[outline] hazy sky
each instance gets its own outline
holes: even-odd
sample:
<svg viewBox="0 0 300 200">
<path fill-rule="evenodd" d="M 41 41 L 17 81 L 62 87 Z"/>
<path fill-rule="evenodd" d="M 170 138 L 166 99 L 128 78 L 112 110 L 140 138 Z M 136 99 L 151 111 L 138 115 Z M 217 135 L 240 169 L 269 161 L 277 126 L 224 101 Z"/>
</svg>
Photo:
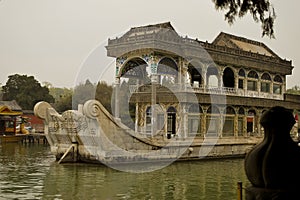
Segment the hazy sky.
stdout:
<svg viewBox="0 0 300 200">
<path fill-rule="evenodd" d="M 239 19 L 231 27 L 224 19 L 224 13 L 216 10 L 211 0 L 191 0 L 187 1 L 155 0 L 150 1 L 136 0 L 111 0 L 107 1 L 95 0 L 0 0 L 0 64 L 1 68 L 0 83 L 5 86 L 8 75 L 19 74 L 33 75 L 39 82 L 49 82 L 56 87 L 74 87 L 76 82 L 81 81 L 80 77 L 89 78 L 93 83 L 102 80 L 113 80 L 113 72 L 108 71 L 114 67 L 112 58 L 107 61 L 104 47 L 107 43 L 107 39 L 120 35 L 133 27 L 170 21 L 179 34 L 204 41 L 211 42 L 221 31 L 263 42 L 283 59 L 292 60 L 294 68 L 293 75 L 287 77 L 287 88 L 300 84 L 300 55 L 299 51 L 300 43 L 300 22 L 299 1 L 289 0 L 271 0 L 275 8 L 277 16 L 275 23 L 275 33 L 276 39 L 262 38 L 260 24 L 254 22 L 250 16 Z M 86 69 L 87 65 L 94 66 Z"/>
</svg>

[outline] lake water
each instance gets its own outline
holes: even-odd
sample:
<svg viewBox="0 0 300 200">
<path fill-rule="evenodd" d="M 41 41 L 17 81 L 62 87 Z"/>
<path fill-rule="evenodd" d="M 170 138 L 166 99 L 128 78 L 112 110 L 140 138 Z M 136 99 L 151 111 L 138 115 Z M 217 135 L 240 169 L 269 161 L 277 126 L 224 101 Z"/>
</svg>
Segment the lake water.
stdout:
<svg viewBox="0 0 300 200">
<path fill-rule="evenodd" d="M 176 162 L 162 169 L 156 171 L 144 173 L 131 173 L 118 171 L 101 165 L 81 164 L 57 164 L 54 157 L 50 152 L 49 146 L 40 144 L 0 144 L 0 199 L 88 199 L 113 200 L 134 199 L 138 200 L 143 199 L 156 200 L 167 199 L 184 200 L 195 199 L 224 200 L 237 199 L 237 182 L 242 181 L 245 188 L 249 184 L 244 172 L 243 159 L 232 159 L 185 162 Z"/>
</svg>

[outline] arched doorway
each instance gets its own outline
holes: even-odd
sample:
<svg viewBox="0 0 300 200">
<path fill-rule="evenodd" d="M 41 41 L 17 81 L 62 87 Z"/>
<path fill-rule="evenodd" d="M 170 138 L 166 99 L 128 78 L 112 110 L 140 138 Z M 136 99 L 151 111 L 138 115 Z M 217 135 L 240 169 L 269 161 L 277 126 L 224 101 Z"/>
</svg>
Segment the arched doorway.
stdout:
<svg viewBox="0 0 300 200">
<path fill-rule="evenodd" d="M 201 134 L 201 119 L 203 112 L 203 111 L 199 104 L 198 103 L 194 103 L 189 107 L 188 114 L 188 132 L 189 136 L 200 136 Z"/>
<path fill-rule="evenodd" d="M 207 80 L 207 84 L 208 88 L 217 88 L 219 87 L 218 83 L 219 81 L 218 76 L 219 72 L 216 66 L 210 66 L 207 68 L 207 72 L 206 76 Z"/>
<path fill-rule="evenodd" d="M 147 64 L 142 58 L 137 57 L 133 57 L 126 62 L 120 69 L 119 75 L 120 81 L 119 85 L 114 88 L 115 101 L 115 105 L 113 109 L 116 116 L 121 119 L 124 124 L 133 129 L 135 129 L 136 105 L 135 103 L 130 102 L 131 94 L 138 89 L 139 84 L 142 84 L 150 80 L 149 76 L 146 70 Z"/>
<path fill-rule="evenodd" d="M 257 88 L 258 76 L 257 72 L 254 71 L 250 71 L 248 74 L 247 89 L 249 91 L 257 91 Z"/>
<path fill-rule="evenodd" d="M 250 134 L 255 132 L 255 121 L 256 111 L 254 109 L 250 109 L 248 112 L 247 119 L 247 133 L 251 133 Z"/>
<path fill-rule="evenodd" d="M 232 108 L 234 107 L 228 106 L 227 105 L 225 112 L 227 112 L 223 114 L 225 114 L 225 118 L 223 126 L 223 136 L 234 136 L 234 125 L 235 121 L 234 120 L 235 114 L 236 114 L 234 109 Z"/>
<path fill-rule="evenodd" d="M 198 87 L 203 84 L 203 79 L 201 74 L 202 70 L 202 66 L 201 65 L 194 62 L 190 63 L 189 62 L 188 68 L 188 72 L 191 86 L 194 87 Z"/>
<path fill-rule="evenodd" d="M 159 80 L 161 85 L 167 85 L 174 84 L 177 82 L 178 74 L 178 69 L 177 65 L 174 60 L 170 59 L 172 58 L 165 57 L 159 62 L 157 70 L 157 74 L 160 76 L 160 80 Z"/>
<path fill-rule="evenodd" d="M 147 79 L 149 75 L 148 74 L 146 70 L 147 64 L 143 59 L 137 57 L 131 59 L 127 62 L 125 64 L 121 69 L 121 72 L 120 77 L 126 78 L 129 79 L 136 79 L 143 80 Z"/>
<path fill-rule="evenodd" d="M 172 106 L 168 108 L 167 113 L 167 137 L 169 140 L 172 136 L 174 137 L 176 133 L 176 109 Z"/>
<path fill-rule="evenodd" d="M 235 80 L 234 72 L 233 72 L 231 68 L 227 67 L 224 71 L 223 76 L 223 83 L 224 87 L 234 88 Z"/>
<path fill-rule="evenodd" d="M 214 105 L 211 105 L 207 110 L 206 123 L 206 127 L 207 133 L 206 131 L 206 136 L 211 137 L 217 137 L 219 133 L 220 121 L 220 111 L 218 107 Z"/>
</svg>

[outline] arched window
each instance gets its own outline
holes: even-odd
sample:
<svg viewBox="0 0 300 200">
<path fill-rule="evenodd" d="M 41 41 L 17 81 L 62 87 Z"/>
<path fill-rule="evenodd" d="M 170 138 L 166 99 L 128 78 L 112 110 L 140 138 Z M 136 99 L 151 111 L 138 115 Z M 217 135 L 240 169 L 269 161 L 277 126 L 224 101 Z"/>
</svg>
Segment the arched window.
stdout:
<svg viewBox="0 0 300 200">
<path fill-rule="evenodd" d="M 213 105 L 209 107 L 207 111 L 206 124 L 206 129 L 207 131 L 206 136 L 215 137 L 219 136 L 218 135 L 220 124 L 220 112 L 218 107 Z"/>
<path fill-rule="evenodd" d="M 144 80 L 148 75 L 146 70 L 147 64 L 143 59 L 139 58 L 134 58 L 125 63 L 125 64 L 121 69 L 121 77 L 128 78 L 133 78 L 137 79 Z"/>
<path fill-rule="evenodd" d="M 242 69 L 240 69 L 239 72 L 239 76 L 241 77 L 245 77 L 245 71 Z"/>
<path fill-rule="evenodd" d="M 190 82 L 191 86 L 196 87 L 198 87 L 203 84 L 203 79 L 201 74 L 202 72 L 202 66 L 199 64 L 195 62 L 191 63 L 189 63 L 188 68 L 188 73 L 190 78 Z"/>
<path fill-rule="evenodd" d="M 254 133 L 256 128 L 256 121 L 255 123 L 256 117 L 256 111 L 254 109 L 250 109 L 248 112 L 247 119 L 247 133 Z"/>
<path fill-rule="evenodd" d="M 269 74 L 268 73 L 264 73 L 261 77 L 261 92 L 269 93 L 270 91 L 271 78 Z"/>
<path fill-rule="evenodd" d="M 276 94 L 282 94 L 282 85 L 283 81 L 282 78 L 278 75 L 277 74 L 274 78 L 273 89 L 273 93 Z"/>
<path fill-rule="evenodd" d="M 281 77 L 278 75 L 277 74 L 274 78 L 274 82 L 282 83 L 283 82 Z"/>
<path fill-rule="evenodd" d="M 211 65 L 211 67 L 210 65 L 207 69 L 207 84 L 209 88 L 217 88 L 218 86 L 218 78 L 219 72 L 216 66 Z"/>
<path fill-rule="evenodd" d="M 255 71 L 251 71 L 248 73 L 247 88 L 250 91 L 257 91 L 257 89 L 258 75 Z"/>
<path fill-rule="evenodd" d="M 261 78 L 262 80 L 271 81 L 271 78 L 269 74 L 268 73 L 264 73 Z"/>
<path fill-rule="evenodd" d="M 258 79 L 258 74 L 254 71 L 250 71 L 248 74 L 248 78 L 251 78 Z"/>
<path fill-rule="evenodd" d="M 201 122 L 202 112 L 203 114 L 202 108 L 199 106 L 200 105 L 195 103 L 190 106 L 188 112 L 188 132 L 189 136 L 200 136 L 201 134 Z"/>
<path fill-rule="evenodd" d="M 238 114 L 241 115 L 245 115 L 245 111 L 243 107 L 242 107 L 240 108 L 239 109 Z"/>
<path fill-rule="evenodd" d="M 225 136 L 234 136 L 234 119 L 235 113 L 234 109 L 230 106 L 227 106 L 225 110 L 225 120 L 223 126 L 223 131 L 222 135 Z"/>
<path fill-rule="evenodd" d="M 227 67 L 228 68 L 225 68 L 223 75 L 223 81 L 224 87 L 234 88 L 235 80 L 235 78 L 233 70 L 231 68 Z"/>
<path fill-rule="evenodd" d="M 160 76 L 160 84 L 165 85 L 172 84 L 176 83 L 178 75 L 178 68 L 176 63 L 171 58 L 165 57 L 159 62 L 157 72 Z"/>
</svg>

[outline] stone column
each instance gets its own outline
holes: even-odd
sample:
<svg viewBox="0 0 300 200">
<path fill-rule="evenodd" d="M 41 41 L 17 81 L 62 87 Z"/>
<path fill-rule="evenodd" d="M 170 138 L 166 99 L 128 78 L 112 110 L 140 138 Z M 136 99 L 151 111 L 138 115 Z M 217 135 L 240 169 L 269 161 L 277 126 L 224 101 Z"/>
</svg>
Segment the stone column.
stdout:
<svg viewBox="0 0 300 200">
<path fill-rule="evenodd" d="M 219 72 L 218 79 L 218 87 L 221 88 L 223 87 L 223 72 L 224 74 L 223 70 Z"/>
<path fill-rule="evenodd" d="M 218 137 L 222 138 L 223 136 L 223 128 L 225 120 L 225 114 L 224 116 L 225 107 L 221 107 L 219 108 L 220 114 L 219 124 L 218 131 Z"/>
<path fill-rule="evenodd" d="M 203 135 L 204 138 L 206 135 L 206 131 L 207 131 L 206 127 L 206 123 L 207 111 L 207 106 L 203 106 L 202 108 L 203 110 L 203 114 L 201 120 L 201 130 L 202 128 L 201 132 Z"/>
<path fill-rule="evenodd" d="M 270 94 L 273 94 L 273 77 L 270 83 Z"/>
<path fill-rule="evenodd" d="M 151 132 L 152 136 L 156 133 L 157 129 L 157 119 L 156 106 L 156 89 L 158 82 L 158 76 L 156 74 L 152 74 L 151 77 L 151 114 L 152 112 L 151 119 Z"/>
<path fill-rule="evenodd" d="M 178 65 L 178 84 L 181 86 L 182 85 L 184 81 L 183 80 L 184 76 L 183 78 L 183 68 L 184 62 L 182 58 L 179 58 Z"/>
<path fill-rule="evenodd" d="M 235 110 L 234 123 L 234 136 L 237 137 L 238 137 L 238 118 L 239 120 L 238 108 L 233 109 Z"/>
<path fill-rule="evenodd" d="M 238 88 L 239 78 L 238 74 L 234 74 L 234 80 L 235 78 L 234 83 L 234 87 L 237 92 Z"/>
<path fill-rule="evenodd" d="M 135 118 L 135 132 L 139 132 L 138 128 L 139 114 L 139 105 L 137 102 L 136 104 L 135 107 L 136 105 Z"/>
<path fill-rule="evenodd" d="M 186 89 L 187 79 L 187 72 L 188 68 L 187 63 L 186 61 L 182 60 L 181 71 L 180 70 L 181 77 L 180 88 L 182 88 Z"/>
<path fill-rule="evenodd" d="M 182 118 L 181 127 L 182 132 L 181 134 L 181 138 L 187 138 L 188 134 L 188 117 L 187 106 L 185 103 L 181 105 L 182 107 L 181 120 Z"/>
<path fill-rule="evenodd" d="M 247 84 L 248 80 L 248 75 L 247 77 L 248 72 L 245 72 L 244 83 L 244 95 L 247 96 L 248 94 L 247 92 L 248 88 L 248 82 Z"/>
<path fill-rule="evenodd" d="M 247 125 L 247 118 L 249 109 L 245 109 L 245 113 L 243 118 L 244 122 L 243 126 L 244 136 L 247 136 L 248 138 Z"/>
<path fill-rule="evenodd" d="M 204 90 L 207 86 L 207 67 L 203 67 L 202 69 L 203 83 L 202 82 L 203 86 Z"/>
<path fill-rule="evenodd" d="M 115 86 L 114 84 L 115 90 L 114 89 L 115 93 L 115 107 L 114 114 L 115 118 L 120 119 L 120 115 L 119 111 L 120 113 L 119 104 L 119 98 L 120 82 L 120 77 L 116 77 L 115 82 Z"/>
</svg>

